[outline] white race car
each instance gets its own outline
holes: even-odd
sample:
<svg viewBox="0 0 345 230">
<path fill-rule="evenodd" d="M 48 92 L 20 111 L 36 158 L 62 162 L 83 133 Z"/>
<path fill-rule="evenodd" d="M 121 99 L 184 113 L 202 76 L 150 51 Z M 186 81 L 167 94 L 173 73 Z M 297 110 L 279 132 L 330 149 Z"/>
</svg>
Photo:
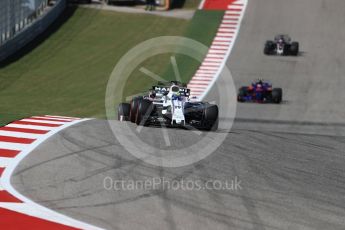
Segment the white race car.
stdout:
<svg viewBox="0 0 345 230">
<path fill-rule="evenodd" d="M 205 102 L 195 101 L 190 98 L 190 90 L 185 85 L 175 81 L 173 81 L 166 85 L 160 84 L 153 86 L 147 95 L 137 97 L 131 100 L 130 103 L 121 103 L 118 107 L 118 120 L 127 120 L 137 124 L 138 125 L 143 125 L 147 126 L 152 125 L 176 127 L 190 127 L 207 130 L 217 130 L 218 126 L 218 115 L 219 111 L 217 105 L 211 104 Z"/>
<path fill-rule="evenodd" d="M 282 34 L 275 36 L 274 41 L 266 41 L 264 49 L 264 54 L 269 55 L 288 55 L 297 56 L 299 53 L 299 43 L 297 42 L 292 42 L 290 37 L 287 35 L 280 35 Z"/>
</svg>

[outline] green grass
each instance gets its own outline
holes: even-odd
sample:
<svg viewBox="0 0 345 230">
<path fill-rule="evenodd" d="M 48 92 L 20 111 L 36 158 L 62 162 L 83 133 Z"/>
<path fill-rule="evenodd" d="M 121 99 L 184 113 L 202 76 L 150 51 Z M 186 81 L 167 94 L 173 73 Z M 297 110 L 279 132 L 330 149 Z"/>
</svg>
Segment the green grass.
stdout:
<svg viewBox="0 0 345 230">
<path fill-rule="evenodd" d="M 104 100 L 106 85 L 111 72 L 119 59 L 129 50 L 136 45 L 148 39 L 164 35 L 185 36 L 190 37 L 209 45 L 211 41 L 222 14 L 221 12 L 197 12 L 195 18 L 191 21 L 146 15 L 138 15 L 100 11 L 80 8 L 76 10 L 71 18 L 58 30 L 32 51 L 17 61 L 0 69 L 0 125 L 5 124 L 16 119 L 33 115 L 50 114 L 72 116 L 105 118 Z M 172 78 L 172 70 L 169 63 L 169 58 L 166 54 L 165 57 L 155 57 L 144 62 L 143 66 L 159 74 L 163 74 L 168 79 Z M 151 83 L 150 79 L 142 78 L 141 72 L 135 71 L 129 80 L 136 83 L 129 84 L 128 93 L 139 92 L 148 87 Z M 180 69 L 186 80 L 191 77 L 199 64 L 182 56 L 178 56 L 177 61 L 187 66 Z"/>
<path fill-rule="evenodd" d="M 199 62 L 187 56 L 178 54 L 167 53 L 165 54 L 155 56 L 147 60 L 137 67 L 133 72 L 126 85 L 126 92 L 122 99 L 122 100 L 127 96 L 138 94 L 144 90 L 149 89 L 156 81 L 142 74 L 139 70 L 140 67 L 144 67 L 167 80 L 176 80 L 175 74 L 172 66 L 170 62 L 170 57 L 175 55 L 182 81 L 184 82 L 188 82 L 196 71 L 200 64 Z M 196 11 L 193 20 L 189 23 L 183 36 L 197 41 L 209 47 L 210 46 L 217 29 L 223 13 L 218 11 Z"/>
</svg>

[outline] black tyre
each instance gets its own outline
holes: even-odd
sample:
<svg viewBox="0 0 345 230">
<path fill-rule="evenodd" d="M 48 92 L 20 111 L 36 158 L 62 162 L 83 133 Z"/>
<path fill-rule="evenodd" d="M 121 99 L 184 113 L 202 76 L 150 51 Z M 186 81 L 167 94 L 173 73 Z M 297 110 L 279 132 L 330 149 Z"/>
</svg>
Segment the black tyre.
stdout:
<svg viewBox="0 0 345 230">
<path fill-rule="evenodd" d="M 264 54 L 267 55 L 271 55 L 274 49 L 274 42 L 272 41 L 266 41 L 264 49 Z"/>
<path fill-rule="evenodd" d="M 219 110 L 217 105 L 206 105 L 204 109 L 203 121 L 204 125 L 204 129 L 210 131 L 215 131 L 218 129 L 219 119 Z"/>
<path fill-rule="evenodd" d="M 142 98 L 135 98 L 131 100 L 130 105 L 130 109 L 129 120 L 133 123 L 135 123 L 137 110 L 138 106 L 140 100 L 142 100 Z"/>
<path fill-rule="evenodd" d="M 151 113 L 153 109 L 152 104 L 152 102 L 148 100 L 139 100 L 138 103 L 135 122 L 138 125 L 146 125 L 147 123 L 147 117 L 150 116 Z"/>
<path fill-rule="evenodd" d="M 290 50 L 290 54 L 294 56 L 297 56 L 299 53 L 299 43 L 297 42 L 292 42 L 291 45 Z"/>
<path fill-rule="evenodd" d="M 120 103 L 118 107 L 118 120 L 122 120 L 127 121 L 129 120 L 130 108 L 130 104 L 126 103 Z"/>
<path fill-rule="evenodd" d="M 237 98 L 238 102 L 245 102 L 245 101 L 244 97 L 247 96 L 248 91 L 248 87 L 242 87 L 238 90 L 238 94 Z"/>
<path fill-rule="evenodd" d="M 276 88 L 272 90 L 272 102 L 277 104 L 281 103 L 283 95 L 283 92 L 281 88 Z"/>
<path fill-rule="evenodd" d="M 286 56 L 291 55 L 291 45 L 289 44 L 285 44 L 284 47 L 283 51 L 283 55 Z"/>
</svg>

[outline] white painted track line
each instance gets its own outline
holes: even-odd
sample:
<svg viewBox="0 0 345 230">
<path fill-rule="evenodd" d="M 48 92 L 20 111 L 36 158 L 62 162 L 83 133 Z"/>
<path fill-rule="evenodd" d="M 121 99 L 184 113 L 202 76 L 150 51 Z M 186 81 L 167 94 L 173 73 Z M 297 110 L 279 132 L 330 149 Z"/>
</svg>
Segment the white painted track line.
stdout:
<svg viewBox="0 0 345 230">
<path fill-rule="evenodd" d="M 228 51 L 224 50 L 210 50 L 209 53 L 212 54 L 224 54 Z"/>
<path fill-rule="evenodd" d="M 48 127 L 42 126 L 30 125 L 14 124 L 8 124 L 7 127 L 19 128 L 28 129 L 44 130 L 48 130 L 49 131 L 55 128 L 53 127 Z"/>
<path fill-rule="evenodd" d="M 210 58 L 224 58 L 224 55 L 213 54 L 209 54 L 205 57 Z"/>
<path fill-rule="evenodd" d="M 227 37 L 218 37 L 220 36 L 216 37 L 215 41 L 226 42 L 231 42 L 233 38 Z"/>
<path fill-rule="evenodd" d="M 0 158 L 0 167 L 4 168 L 6 167 L 13 162 L 13 158 L 1 157 Z"/>
<path fill-rule="evenodd" d="M 217 63 L 221 64 L 221 59 L 215 58 L 205 58 L 204 64 L 205 63 Z"/>
<path fill-rule="evenodd" d="M 216 70 L 198 70 L 198 73 L 205 73 L 214 74 L 218 71 Z"/>
<path fill-rule="evenodd" d="M 229 46 L 229 43 L 224 41 L 216 41 L 214 40 L 212 44 L 215 45 L 225 45 Z"/>
<path fill-rule="evenodd" d="M 26 149 L 30 144 L 26 144 L 16 143 L 6 142 L 0 141 L 0 145 L 2 149 L 17 150 L 21 151 L 22 150 Z"/>
<path fill-rule="evenodd" d="M 220 25 L 219 29 L 223 29 L 227 28 L 228 29 L 237 30 L 238 27 L 237 24 L 232 24 L 234 25 L 228 24 L 224 24 Z"/>
<path fill-rule="evenodd" d="M 193 77 L 193 82 L 194 80 L 199 81 L 208 81 L 208 82 L 212 81 L 213 77 L 209 78 L 201 77 L 195 77 L 194 79 Z"/>
<path fill-rule="evenodd" d="M 217 49 L 228 50 L 228 47 L 226 46 L 212 45 L 211 45 L 210 49 Z"/>
<path fill-rule="evenodd" d="M 234 29 L 226 28 L 220 28 L 219 27 L 218 32 L 234 32 Z"/>
<path fill-rule="evenodd" d="M 63 119 L 76 120 L 80 120 L 80 118 L 74 117 L 60 116 L 50 115 L 46 115 L 43 117 L 52 118 Z"/>
<path fill-rule="evenodd" d="M 209 81 L 206 81 L 194 80 L 195 81 L 191 81 L 188 85 L 194 86 L 197 85 L 208 85 L 209 83 Z"/>
<path fill-rule="evenodd" d="M 207 67 L 205 66 L 210 67 L 219 67 L 220 65 L 220 63 L 212 62 L 205 62 L 200 66 L 203 67 Z"/>
<path fill-rule="evenodd" d="M 228 6 L 228 9 L 234 9 L 239 10 L 243 9 L 243 6 L 242 5 L 232 4 Z"/>
<path fill-rule="evenodd" d="M 44 134 L 33 134 L 20 132 L 6 131 L 0 130 L 0 136 L 19 137 L 17 138 L 27 138 L 36 139 L 43 135 Z"/>
<path fill-rule="evenodd" d="M 211 78 L 212 79 L 214 75 L 215 74 L 202 74 L 198 73 L 193 76 L 200 78 L 207 79 Z"/>
<path fill-rule="evenodd" d="M 41 116 L 33 116 L 27 119 L 33 118 L 45 120 L 43 119 L 51 119 L 52 121 L 55 120 L 63 121 L 68 122 L 74 121 L 76 119 L 59 118 L 55 117 Z"/>
<path fill-rule="evenodd" d="M 28 119 L 23 119 L 19 121 L 32 122 L 38 123 L 49 124 L 56 124 L 61 125 L 66 123 L 67 122 L 52 121 L 44 120 Z"/>
<path fill-rule="evenodd" d="M 206 67 L 202 66 L 198 69 L 203 70 L 217 70 L 220 68 L 216 67 L 212 67 L 208 66 Z"/>
</svg>

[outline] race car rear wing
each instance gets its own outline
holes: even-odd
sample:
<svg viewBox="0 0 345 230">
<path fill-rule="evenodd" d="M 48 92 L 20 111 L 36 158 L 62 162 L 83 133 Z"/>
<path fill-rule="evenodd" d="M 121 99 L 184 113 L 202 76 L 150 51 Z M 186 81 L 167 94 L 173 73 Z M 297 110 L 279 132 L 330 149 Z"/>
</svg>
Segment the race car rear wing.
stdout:
<svg viewBox="0 0 345 230">
<path fill-rule="evenodd" d="M 164 94 L 162 95 L 169 93 L 170 87 L 166 86 L 153 86 L 152 89 L 158 94 Z M 183 96 L 188 97 L 190 96 L 190 89 L 181 87 L 178 89 L 180 90 L 180 94 Z"/>
</svg>

